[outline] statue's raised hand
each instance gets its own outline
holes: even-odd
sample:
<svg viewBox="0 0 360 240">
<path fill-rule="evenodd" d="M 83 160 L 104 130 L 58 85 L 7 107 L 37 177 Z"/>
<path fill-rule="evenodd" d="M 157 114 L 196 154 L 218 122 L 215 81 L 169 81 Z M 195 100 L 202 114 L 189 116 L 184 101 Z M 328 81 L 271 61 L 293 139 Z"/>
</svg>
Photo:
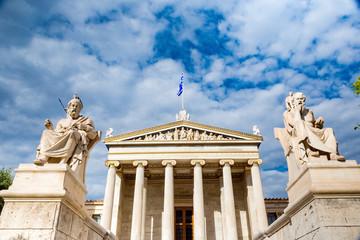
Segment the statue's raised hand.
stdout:
<svg viewBox="0 0 360 240">
<path fill-rule="evenodd" d="M 48 130 L 53 130 L 53 126 L 52 122 L 48 119 L 46 119 L 44 125 Z"/>
<path fill-rule="evenodd" d="M 319 117 L 315 122 L 315 124 L 314 124 L 316 128 L 322 129 L 323 127 L 324 121 L 323 117 Z"/>
</svg>

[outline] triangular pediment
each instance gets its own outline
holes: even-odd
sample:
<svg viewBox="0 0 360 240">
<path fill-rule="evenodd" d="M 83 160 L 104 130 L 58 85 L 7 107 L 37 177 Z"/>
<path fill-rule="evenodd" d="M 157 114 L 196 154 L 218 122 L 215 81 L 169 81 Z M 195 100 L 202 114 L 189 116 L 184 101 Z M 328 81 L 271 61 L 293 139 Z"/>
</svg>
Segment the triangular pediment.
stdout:
<svg viewBox="0 0 360 240">
<path fill-rule="evenodd" d="M 262 136 L 259 136 L 243 132 L 202 124 L 185 120 L 170 123 L 157 126 L 135 131 L 114 136 L 105 138 L 104 142 L 108 144 L 112 143 L 128 141 L 199 141 L 237 141 L 261 141 L 263 140 Z"/>
</svg>

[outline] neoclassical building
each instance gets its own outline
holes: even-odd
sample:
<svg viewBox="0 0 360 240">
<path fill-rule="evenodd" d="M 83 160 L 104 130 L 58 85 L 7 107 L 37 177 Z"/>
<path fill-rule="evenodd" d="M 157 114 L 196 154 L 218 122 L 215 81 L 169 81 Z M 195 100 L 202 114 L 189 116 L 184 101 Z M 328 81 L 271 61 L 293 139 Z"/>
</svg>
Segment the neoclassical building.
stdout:
<svg viewBox="0 0 360 240">
<path fill-rule="evenodd" d="M 123 240 L 158 239 L 177 239 L 216 240 L 251 239 L 260 229 L 264 229 L 268 224 L 259 169 L 262 161 L 259 157 L 259 146 L 263 140 L 261 136 L 189 121 L 189 117 L 183 109 L 175 122 L 105 138 L 104 142 L 108 149 L 108 159 L 104 162 L 108 169 L 108 173 L 101 220 L 101 224 Z"/>
</svg>

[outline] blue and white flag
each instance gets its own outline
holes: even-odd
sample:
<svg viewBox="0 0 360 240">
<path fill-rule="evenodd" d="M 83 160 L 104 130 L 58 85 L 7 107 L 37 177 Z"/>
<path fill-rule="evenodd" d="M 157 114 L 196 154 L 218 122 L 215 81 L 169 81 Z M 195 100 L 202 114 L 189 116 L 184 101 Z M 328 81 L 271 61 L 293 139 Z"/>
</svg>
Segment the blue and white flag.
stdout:
<svg viewBox="0 0 360 240">
<path fill-rule="evenodd" d="M 184 79 L 183 72 L 181 76 L 181 81 L 179 85 L 179 88 L 177 94 L 179 97 L 183 92 L 183 77 Z"/>
</svg>

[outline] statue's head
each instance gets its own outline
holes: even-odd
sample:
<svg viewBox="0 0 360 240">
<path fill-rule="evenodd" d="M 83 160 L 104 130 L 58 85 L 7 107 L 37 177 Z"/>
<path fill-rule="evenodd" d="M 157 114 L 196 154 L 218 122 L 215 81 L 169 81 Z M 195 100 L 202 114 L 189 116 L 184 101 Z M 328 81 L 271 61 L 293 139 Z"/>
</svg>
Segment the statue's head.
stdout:
<svg viewBox="0 0 360 240">
<path fill-rule="evenodd" d="M 82 103 L 79 97 L 78 98 L 75 92 L 73 99 L 72 99 L 68 102 L 67 113 L 70 116 L 74 119 L 79 117 L 80 112 L 83 107 Z"/>
<path fill-rule="evenodd" d="M 295 92 L 297 93 L 293 94 L 293 103 L 295 107 L 299 105 L 303 106 L 302 107 L 302 111 L 303 109 L 304 111 L 306 98 L 305 95 L 301 92 Z"/>
</svg>

